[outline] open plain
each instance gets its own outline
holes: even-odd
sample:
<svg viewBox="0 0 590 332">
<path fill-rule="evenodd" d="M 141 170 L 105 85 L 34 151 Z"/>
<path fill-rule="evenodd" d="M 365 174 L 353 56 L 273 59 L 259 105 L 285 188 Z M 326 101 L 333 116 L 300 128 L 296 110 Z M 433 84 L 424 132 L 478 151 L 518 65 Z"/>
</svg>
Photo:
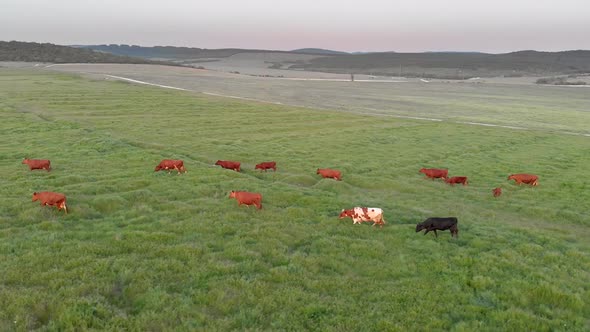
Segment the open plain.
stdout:
<svg viewBox="0 0 590 332">
<path fill-rule="evenodd" d="M 587 210 L 590 199 L 590 98 L 589 89 L 522 84 L 426 82 L 359 82 L 269 78 L 207 70 L 145 65 L 70 65 L 0 68 L 0 173 L 0 330 L 114 330 L 147 331 L 181 330 L 454 331 L 587 331 L 590 327 L 590 221 Z M 382 207 L 387 224 L 381 229 L 337 219 L 341 210 L 357 206 Z M 415 224 L 434 216 L 459 218 L 459 238 L 453 240 L 447 231 L 437 237 L 415 233 Z M 68 197 L 68 215 L 30 201 L 33 191 L 60 191 Z M 418 171 L 422 167 L 448 168 L 450 175 L 469 176 L 469 186 L 453 186 L 425 179 Z M 264 209 L 241 207 L 227 197 L 232 189 L 262 193 Z M 161 159 L 183 159 L 188 173 L 179 176 L 153 170 Z M 511 173 L 531 172 L 539 176 L 539 187 L 517 186 L 506 179 Z M 52 172 L 30 171 L 20 162 L 25 158 L 51 158 Z M 218 158 L 242 161 L 241 174 L 213 166 Z M 323 167 L 342 170 L 343 180 L 321 179 L 314 171 Z M 255 172 L 255 163 L 276 160 L 277 172 Z M 113 76 L 180 88 L 187 91 L 131 83 Z M 503 196 L 492 197 L 494 187 L 502 187 Z"/>
</svg>

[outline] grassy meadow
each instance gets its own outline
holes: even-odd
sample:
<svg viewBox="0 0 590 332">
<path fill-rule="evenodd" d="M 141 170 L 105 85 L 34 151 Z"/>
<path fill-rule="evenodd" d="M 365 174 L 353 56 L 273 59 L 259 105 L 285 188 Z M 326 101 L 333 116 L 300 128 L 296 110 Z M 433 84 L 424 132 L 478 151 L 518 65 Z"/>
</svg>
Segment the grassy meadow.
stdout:
<svg viewBox="0 0 590 332">
<path fill-rule="evenodd" d="M 0 331 L 124 330 L 129 331 L 259 330 L 276 331 L 588 331 L 590 327 L 590 137 L 379 117 L 232 100 L 185 92 L 43 71 L 0 69 L 0 195 Z M 382 229 L 338 219 L 339 210 L 356 206 L 383 207 L 387 225 Z M 448 231 L 425 235 L 415 233 L 415 224 L 431 216 L 456 216 L 459 220 L 459 239 L 452 239 Z M 67 195 L 69 215 L 30 201 L 33 191 L 58 191 Z M 425 180 L 417 171 L 422 167 L 448 168 L 451 176 L 469 176 L 469 185 L 451 187 L 440 181 Z M 263 194 L 263 210 L 241 206 L 227 198 L 231 190 L 255 191 Z M 184 159 L 188 173 L 179 175 L 153 171 L 160 159 Z M 539 174 L 539 187 L 517 186 L 507 181 L 508 174 L 523 172 Z M 21 162 L 24 157 L 51 159 L 53 171 L 30 171 Z M 217 159 L 241 160 L 243 173 L 224 170 L 213 165 Z M 320 178 L 314 171 L 324 167 L 342 170 L 343 182 Z M 255 163 L 277 160 L 278 172 L 254 172 Z M 502 186 L 503 196 L 494 199 L 490 190 Z"/>
</svg>

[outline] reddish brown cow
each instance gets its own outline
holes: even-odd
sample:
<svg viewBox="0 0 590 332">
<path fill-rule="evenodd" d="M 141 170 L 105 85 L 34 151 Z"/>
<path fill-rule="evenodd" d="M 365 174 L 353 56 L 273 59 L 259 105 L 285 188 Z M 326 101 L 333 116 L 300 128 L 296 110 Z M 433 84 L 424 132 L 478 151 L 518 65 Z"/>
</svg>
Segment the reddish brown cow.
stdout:
<svg viewBox="0 0 590 332">
<path fill-rule="evenodd" d="M 531 174 L 513 174 L 508 177 L 508 180 L 515 180 L 516 184 L 520 185 L 523 183 L 528 184 L 532 186 L 537 186 L 538 184 L 538 176 Z"/>
<path fill-rule="evenodd" d="M 502 193 L 502 189 L 499 187 L 492 190 L 494 198 L 495 197 L 499 197 Z"/>
<path fill-rule="evenodd" d="M 329 169 L 319 169 L 318 167 L 316 174 L 320 174 L 323 178 L 332 178 L 336 180 L 341 181 L 341 172 L 337 170 Z"/>
<path fill-rule="evenodd" d="M 276 162 L 274 161 L 270 161 L 272 162 L 263 162 L 255 166 L 255 170 L 257 169 L 264 170 L 265 172 L 269 169 L 274 169 L 272 170 L 276 171 Z"/>
<path fill-rule="evenodd" d="M 222 167 L 222 168 L 234 170 L 237 172 L 240 172 L 240 162 L 230 161 L 223 160 L 219 160 L 214 164 Z"/>
<path fill-rule="evenodd" d="M 37 169 L 45 169 L 48 173 L 51 169 L 50 162 L 50 160 L 40 159 L 29 159 L 25 158 L 22 162 L 22 164 L 26 164 L 30 167 L 30 171 Z"/>
<path fill-rule="evenodd" d="M 64 209 L 65 213 L 67 214 L 66 200 L 66 196 L 64 194 L 52 192 L 34 192 L 32 198 L 32 202 L 39 200 L 42 207 L 43 206 L 56 206 L 58 210 Z"/>
<path fill-rule="evenodd" d="M 242 191 L 231 191 L 229 198 L 235 198 L 238 202 L 239 206 L 243 204 L 250 205 L 255 205 L 258 209 L 262 209 L 261 201 L 263 196 L 259 193 L 255 193 Z"/>
<path fill-rule="evenodd" d="M 464 185 L 466 185 L 468 184 L 467 177 L 463 177 L 455 176 L 456 177 L 452 177 L 445 180 L 445 182 L 454 186 L 454 184 L 460 183 Z"/>
<path fill-rule="evenodd" d="M 184 166 L 183 160 L 175 160 L 165 159 L 160 162 L 155 168 L 155 172 L 162 170 L 166 170 L 169 174 L 173 169 L 177 171 L 179 175 L 184 172 L 187 172 Z"/>
<path fill-rule="evenodd" d="M 422 168 L 419 172 L 423 173 L 427 177 L 432 179 L 433 181 L 435 178 L 439 178 L 446 179 L 448 175 L 448 170 L 446 169 L 437 169 L 435 168 L 429 169 Z"/>
</svg>

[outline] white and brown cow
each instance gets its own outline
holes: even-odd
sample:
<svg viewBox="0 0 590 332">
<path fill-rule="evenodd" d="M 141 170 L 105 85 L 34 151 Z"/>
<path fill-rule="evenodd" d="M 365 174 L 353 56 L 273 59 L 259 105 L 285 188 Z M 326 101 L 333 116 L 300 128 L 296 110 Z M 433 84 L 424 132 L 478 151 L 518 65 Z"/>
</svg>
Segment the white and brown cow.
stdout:
<svg viewBox="0 0 590 332">
<path fill-rule="evenodd" d="M 378 225 L 382 228 L 386 221 L 383 218 L 383 210 L 380 208 L 356 207 L 352 208 L 354 209 L 342 210 L 339 217 L 341 219 L 347 217 L 352 218 L 354 224 L 360 224 L 363 222 L 374 222 L 372 226 Z"/>
</svg>

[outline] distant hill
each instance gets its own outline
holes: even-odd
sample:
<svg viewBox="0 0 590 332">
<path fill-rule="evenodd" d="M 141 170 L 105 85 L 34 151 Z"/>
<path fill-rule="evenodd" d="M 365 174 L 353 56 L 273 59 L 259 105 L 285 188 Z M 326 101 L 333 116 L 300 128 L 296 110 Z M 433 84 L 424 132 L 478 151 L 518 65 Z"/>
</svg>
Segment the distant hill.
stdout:
<svg viewBox="0 0 590 332">
<path fill-rule="evenodd" d="M 242 53 L 307 54 L 316 56 L 306 60 L 286 60 L 272 64 L 276 68 L 325 72 L 366 74 L 378 76 L 396 76 L 450 79 L 464 79 L 474 77 L 496 77 L 543 76 L 584 73 L 590 73 L 590 51 L 583 50 L 556 52 L 521 51 L 502 54 L 493 54 L 474 52 L 457 52 L 451 51 L 416 53 L 377 52 L 357 53 L 350 53 L 314 48 L 306 48 L 289 51 L 242 49 L 231 48 L 225 49 L 209 49 L 167 46 L 145 47 L 134 45 L 112 45 L 90 45 L 77 47 L 123 56 L 173 61 L 180 64 L 189 63 L 193 60 L 209 61 Z"/>
<path fill-rule="evenodd" d="M 209 58 L 224 58 L 241 53 L 292 53 L 303 54 L 322 55 L 327 53 L 320 54 L 321 50 L 316 52 L 312 51 L 320 49 L 302 49 L 295 52 L 271 50 L 245 49 L 230 48 L 224 49 L 209 49 L 184 47 L 164 46 L 146 47 L 134 45 L 116 44 L 111 44 L 107 45 L 77 45 L 76 47 L 110 53 L 116 55 L 138 57 L 149 59 L 156 59 L 183 60 Z M 337 52 L 335 51 L 325 50 L 325 52 Z M 334 56 L 336 53 L 332 53 Z"/>
<path fill-rule="evenodd" d="M 330 50 L 318 48 L 300 48 L 302 49 L 298 49 L 290 51 L 290 52 L 297 53 L 314 54 L 323 55 L 335 55 L 348 54 L 350 53 L 339 51 Z"/>
<path fill-rule="evenodd" d="M 15 41 L 6 42 L 0 40 L 0 61 L 38 62 L 55 63 L 120 63 L 143 64 L 165 64 L 169 65 L 171 63 L 158 62 L 150 61 L 145 59 L 123 56 L 119 56 L 102 52 L 98 52 L 87 49 L 83 49 L 46 43 L 23 42 Z"/>
</svg>

